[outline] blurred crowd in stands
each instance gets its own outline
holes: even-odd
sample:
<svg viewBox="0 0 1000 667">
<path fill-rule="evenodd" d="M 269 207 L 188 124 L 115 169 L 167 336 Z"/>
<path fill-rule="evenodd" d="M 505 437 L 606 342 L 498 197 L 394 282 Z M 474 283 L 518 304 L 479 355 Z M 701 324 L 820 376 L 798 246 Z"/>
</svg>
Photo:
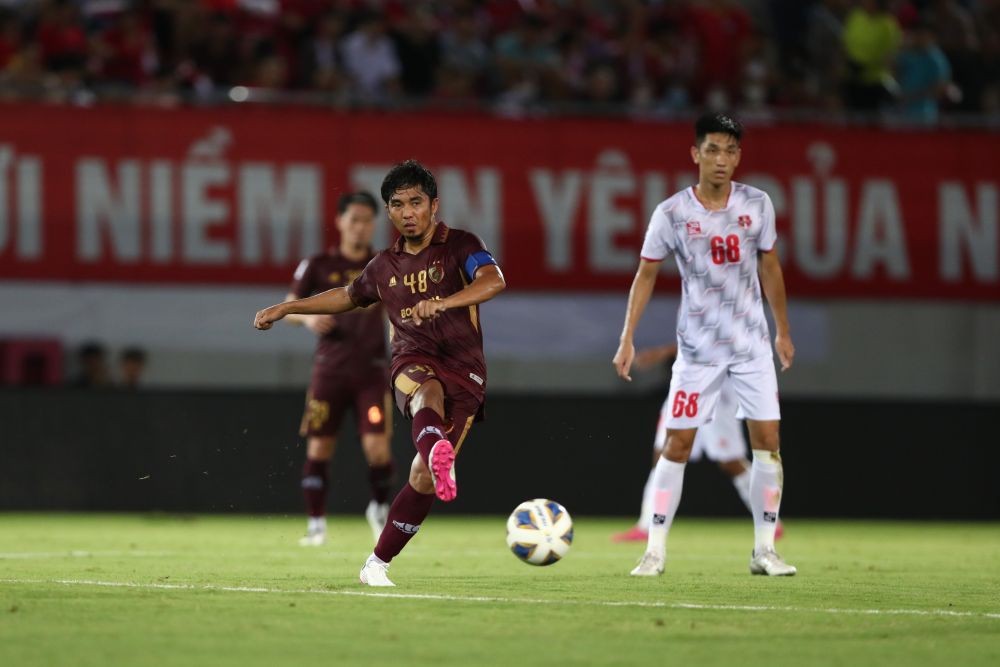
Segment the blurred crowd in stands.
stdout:
<svg viewBox="0 0 1000 667">
<path fill-rule="evenodd" d="M 348 107 L 426 105 L 442 107 L 485 107 L 512 114 L 558 109 L 672 115 L 696 107 L 734 107 L 747 114 L 784 112 L 877 113 L 916 123 L 934 124 L 942 113 L 997 114 L 1000 110 L 1000 0 L 443 0 L 431 3 L 391 0 L 0 0 L 0 99 L 41 99 L 83 104 L 106 98 L 162 105 L 267 99 L 325 103 Z"/>
</svg>

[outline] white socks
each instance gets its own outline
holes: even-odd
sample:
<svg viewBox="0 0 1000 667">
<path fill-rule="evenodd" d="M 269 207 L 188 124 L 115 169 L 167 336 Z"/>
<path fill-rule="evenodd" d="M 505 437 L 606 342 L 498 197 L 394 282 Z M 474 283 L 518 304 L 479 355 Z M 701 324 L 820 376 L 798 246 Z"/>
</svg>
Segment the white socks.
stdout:
<svg viewBox="0 0 1000 667">
<path fill-rule="evenodd" d="M 655 468 L 651 468 L 643 491 L 641 510 L 637 526 L 643 530 L 648 531 L 651 524 L 653 513 L 653 503 L 655 492 L 655 486 L 654 482 L 655 472 Z"/>
<path fill-rule="evenodd" d="M 314 534 L 320 532 L 326 532 L 327 527 L 326 525 L 326 517 L 308 517 L 307 530 L 308 534 Z"/>
<path fill-rule="evenodd" d="M 731 479 L 732 482 L 740 498 L 748 510 L 753 513 L 750 499 L 751 471 L 749 466 L 744 472 Z"/>
<path fill-rule="evenodd" d="M 636 526 L 644 530 L 649 531 L 652 520 L 656 487 L 654 481 L 656 468 L 651 468 L 643 492 L 641 510 Z M 747 467 L 746 471 L 730 479 L 741 500 L 749 512 L 753 515 L 750 495 L 751 483 L 751 468 Z"/>
<path fill-rule="evenodd" d="M 783 482 L 783 473 L 780 456 L 776 453 L 754 449 L 750 481 L 750 504 L 754 522 L 755 542 L 754 553 L 766 549 L 774 549 L 774 539 L 781 499 Z"/>
<path fill-rule="evenodd" d="M 667 534 L 677 511 L 682 491 L 684 470 L 686 464 L 669 461 L 661 456 L 658 460 L 652 476 L 653 496 L 653 511 L 649 530 L 647 551 L 655 553 L 662 557 L 665 556 Z"/>
</svg>

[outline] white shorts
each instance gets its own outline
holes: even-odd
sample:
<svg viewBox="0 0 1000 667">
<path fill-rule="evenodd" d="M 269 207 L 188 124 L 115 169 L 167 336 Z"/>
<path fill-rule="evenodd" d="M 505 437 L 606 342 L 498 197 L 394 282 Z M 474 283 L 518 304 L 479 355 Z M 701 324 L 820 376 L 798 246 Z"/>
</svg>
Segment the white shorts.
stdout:
<svg viewBox="0 0 1000 667">
<path fill-rule="evenodd" d="M 773 358 L 768 355 L 738 363 L 713 365 L 689 363 L 680 356 L 674 361 L 668 399 L 668 414 L 665 426 L 671 429 L 684 429 L 697 428 L 713 420 L 724 381 L 731 384 L 738 407 L 736 418 L 765 421 L 780 419 L 777 380 Z"/>
<path fill-rule="evenodd" d="M 724 381 L 713 419 L 698 429 L 689 460 L 698 462 L 704 455 L 709 461 L 724 462 L 745 459 L 747 455 L 747 445 L 741 421 L 736 417 L 738 406 L 734 392 L 729 382 Z M 671 409 L 669 395 L 662 406 L 654 444 L 654 451 L 661 451 L 665 445 L 667 424 Z"/>
</svg>

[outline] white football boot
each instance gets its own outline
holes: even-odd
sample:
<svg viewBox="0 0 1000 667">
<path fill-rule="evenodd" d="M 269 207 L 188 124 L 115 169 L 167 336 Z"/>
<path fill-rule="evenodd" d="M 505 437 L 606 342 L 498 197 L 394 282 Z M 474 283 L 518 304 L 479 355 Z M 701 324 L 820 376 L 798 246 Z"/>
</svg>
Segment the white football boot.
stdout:
<svg viewBox="0 0 1000 667">
<path fill-rule="evenodd" d="M 299 539 L 299 545 L 305 547 L 314 547 L 323 546 L 327 540 L 327 534 L 325 530 L 311 530 L 304 536 Z"/>
<path fill-rule="evenodd" d="M 387 576 L 387 571 L 389 564 L 382 563 L 376 559 L 372 554 L 366 561 L 360 572 L 359 578 L 361 583 L 369 586 L 378 587 L 394 587 L 395 585 Z"/>
<path fill-rule="evenodd" d="M 374 539 L 377 542 L 386 523 L 389 510 L 389 503 L 378 503 L 373 499 L 367 507 L 365 513 L 365 517 L 373 533 Z"/>
<path fill-rule="evenodd" d="M 774 548 L 765 548 L 758 552 L 755 550 L 752 555 L 749 566 L 751 574 L 757 575 L 778 576 L 792 576 L 796 574 L 797 570 L 794 566 L 787 564 L 781 556 L 775 552 Z"/>
<path fill-rule="evenodd" d="M 646 551 L 641 558 L 637 566 L 629 573 L 633 576 L 657 576 L 662 574 L 664 570 L 664 556 L 653 551 Z"/>
<path fill-rule="evenodd" d="M 299 545 L 304 547 L 317 546 L 321 546 L 325 544 L 327 540 L 326 523 L 326 516 L 319 517 L 309 517 L 307 523 L 307 534 L 299 540 Z"/>
</svg>

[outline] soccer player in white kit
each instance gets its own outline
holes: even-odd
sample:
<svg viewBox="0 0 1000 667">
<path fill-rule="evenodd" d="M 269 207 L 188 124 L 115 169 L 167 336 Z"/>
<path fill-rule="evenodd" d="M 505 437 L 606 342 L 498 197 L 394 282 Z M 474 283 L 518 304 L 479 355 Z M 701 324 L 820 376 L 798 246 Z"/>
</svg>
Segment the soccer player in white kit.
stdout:
<svg viewBox="0 0 1000 667">
<path fill-rule="evenodd" d="M 775 249 L 776 236 L 774 208 L 767 193 L 731 179 L 741 157 L 742 125 L 726 114 L 712 113 L 697 119 L 691 156 L 699 171 L 698 185 L 678 192 L 654 208 L 643 244 L 640 263 L 629 294 L 624 327 L 613 362 L 619 376 L 627 380 L 635 355 L 633 335 L 652 293 L 662 260 L 673 253 L 683 282 L 677 328 L 678 356 L 672 368 L 665 449 L 654 470 L 654 507 L 646 551 L 631 575 L 652 576 L 663 574 L 667 535 L 680 501 L 684 471 L 699 427 L 713 419 L 724 380 L 731 383 L 739 405 L 738 417 L 746 420 L 753 452 L 750 492 L 755 538 L 749 567 L 752 574 L 793 575 L 797 571 L 773 550 L 784 478 L 778 448 L 780 416 L 777 382 L 767 322 L 763 310 L 762 292 L 767 298 L 776 324 L 775 348 L 783 370 L 790 368 L 794 355 L 787 317 L 784 281 Z"/>
</svg>

